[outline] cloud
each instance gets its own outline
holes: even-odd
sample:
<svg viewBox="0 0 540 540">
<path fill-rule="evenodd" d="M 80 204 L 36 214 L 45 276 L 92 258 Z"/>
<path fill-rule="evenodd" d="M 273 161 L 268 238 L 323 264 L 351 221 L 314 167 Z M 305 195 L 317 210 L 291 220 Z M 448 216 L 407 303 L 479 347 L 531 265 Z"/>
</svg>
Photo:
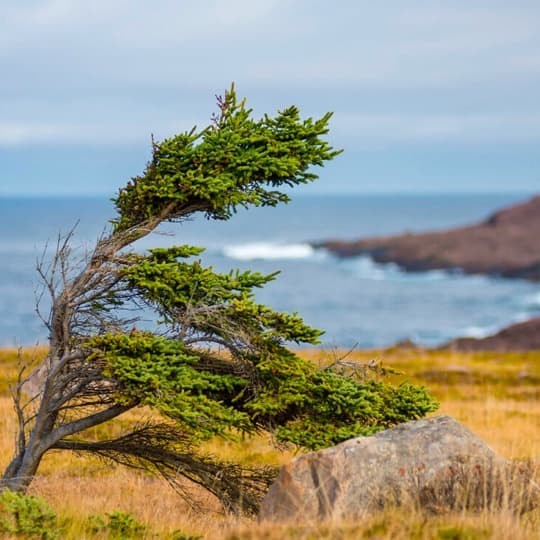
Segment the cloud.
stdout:
<svg viewBox="0 0 540 540">
<path fill-rule="evenodd" d="M 392 1 L 381 3 L 342 1 L 332 8 L 320 1 L 244 0 L 191 2 L 174 0 L 150 2 L 120 0 L 114 1 L 50 0 L 46 2 L 21 2 L 6 8 L 0 33 L 0 57 L 15 76 L 8 79 L 5 88 L 48 90 L 83 93 L 120 86 L 127 91 L 141 85 L 184 85 L 204 88 L 236 78 L 259 87 L 292 85 L 307 88 L 313 84 L 332 89 L 348 84 L 399 88 L 475 84 L 522 71 L 514 58 L 539 51 L 534 15 L 540 15 L 540 8 L 520 9 L 513 4 L 497 1 L 471 3 L 463 0 L 443 4 L 416 0 L 407 3 Z"/>
<path fill-rule="evenodd" d="M 350 146 L 357 144 L 363 147 L 375 145 L 430 142 L 493 143 L 513 143 L 526 142 L 532 139 L 540 140 L 540 114 L 532 116 L 491 115 L 401 115 L 347 114 L 337 113 L 331 123 L 333 137 L 345 142 Z M 149 141 L 151 133 L 147 124 L 107 123 L 68 124 L 24 123 L 0 122 L 0 146 L 8 147 L 24 144 L 57 143 L 70 146 L 75 145 L 94 144 L 97 140 L 102 144 L 124 145 L 145 144 Z M 187 122 L 167 122 L 153 123 L 152 132 L 159 140 L 197 125 L 204 126 L 205 122 L 198 121 Z"/>
<path fill-rule="evenodd" d="M 365 143 L 417 143 L 423 141 L 434 143 L 443 141 L 455 143 L 513 143 L 526 142 L 532 139 L 540 141 L 540 114 L 532 115 L 380 115 L 351 114 L 346 115 L 337 114 L 334 119 L 333 126 L 343 137 Z"/>
<path fill-rule="evenodd" d="M 0 123 L 0 146 L 13 146 L 25 143 L 41 142 L 53 140 L 61 134 L 62 130 L 60 126 L 48 125 L 33 125 L 21 123 Z"/>
<path fill-rule="evenodd" d="M 366 0 L 341 0 L 330 5 L 327 0 L 201 0 L 195 3 L 187 0 L 92 0 L 22 0 L 0 3 L 0 147 L 11 148 L 29 145 L 107 146 L 124 147 L 147 142 L 151 132 L 159 138 L 208 122 L 215 98 L 233 79 L 257 114 L 297 103 L 305 114 L 317 116 L 327 110 L 335 111 L 331 136 L 343 146 L 360 148 L 387 147 L 402 152 L 412 144 L 458 147 L 521 144 L 530 149 L 540 141 L 540 110 L 537 97 L 540 86 L 540 35 L 537 30 L 540 6 L 537 0 L 490 0 L 439 2 L 421 0 L 373 2 Z"/>
<path fill-rule="evenodd" d="M 93 123 L 61 124 L 63 123 L 0 122 L 0 147 L 6 147 L 24 145 L 32 145 L 44 143 L 51 144 L 60 144 L 66 146 L 93 144 L 129 146 L 142 143 L 147 144 L 151 139 L 152 134 L 161 139 L 172 136 L 176 133 L 187 130 L 198 124 L 195 122 L 188 124 L 184 121 L 180 123 L 162 123 L 154 126 L 151 132 L 147 124 Z"/>
<path fill-rule="evenodd" d="M 4 27 L 0 39 L 0 43 L 26 51 L 30 50 L 47 39 L 47 48 L 58 50 L 67 47 L 78 49 L 90 45 L 93 51 L 99 51 L 112 45 L 124 50 L 152 52 L 157 50 L 165 53 L 164 47 L 190 44 L 204 47 L 205 43 L 217 44 L 224 35 L 233 36 L 237 30 L 245 31 L 248 26 L 260 24 L 280 3 L 276 0 L 253 2 L 246 0 L 230 0 L 226 3 L 219 0 L 203 0 L 197 3 L 177 0 L 158 0 L 154 2 L 117 0 L 113 2 L 102 0 L 85 1 L 77 0 L 50 0 L 43 2 L 23 2 L 4 7 Z"/>
</svg>

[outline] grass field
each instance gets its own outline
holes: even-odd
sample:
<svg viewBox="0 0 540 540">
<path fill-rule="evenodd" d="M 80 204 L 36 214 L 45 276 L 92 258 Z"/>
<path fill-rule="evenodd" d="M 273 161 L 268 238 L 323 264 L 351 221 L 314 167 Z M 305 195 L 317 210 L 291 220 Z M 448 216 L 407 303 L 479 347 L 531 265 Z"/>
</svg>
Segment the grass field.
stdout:
<svg viewBox="0 0 540 540">
<path fill-rule="evenodd" d="M 146 538 L 187 538 L 201 536 L 206 539 L 226 540 L 331 539 L 375 538 L 380 539 L 432 539 L 451 540 L 510 539 L 515 540 L 540 538 L 540 514 L 537 510 L 521 518 L 503 513 L 471 515 L 463 514 L 440 517 L 429 517 L 419 513 L 393 511 L 374 516 L 362 523 L 300 524 L 280 527 L 258 524 L 253 520 L 225 516 L 212 498 L 198 492 L 204 503 L 204 510 L 195 510 L 179 497 L 161 480 L 96 460 L 65 453 L 54 452 L 46 457 L 30 491 L 44 498 L 64 523 L 63 538 L 107 538 L 106 532 L 89 533 L 88 516 L 117 511 L 130 512 L 141 523 L 147 526 Z M 441 406 L 438 412 L 452 415 L 481 437 L 500 454 L 508 458 L 540 460 L 540 352 L 524 353 L 478 353 L 470 354 L 410 349 L 389 349 L 385 351 L 353 351 L 346 359 L 363 363 L 376 361 L 403 373 L 389 376 L 397 383 L 404 380 L 424 384 L 439 399 Z M 0 354 L 0 423 L 0 464 L 3 468 L 12 456 L 16 424 L 7 387 L 16 373 L 16 350 L 2 350 Z M 279 452 L 263 437 L 239 443 L 212 441 L 207 449 L 216 454 L 248 463 L 283 463 L 292 458 L 292 452 Z M 317 350 L 301 352 L 317 363 L 327 364 L 343 353 Z M 43 350 L 26 352 L 39 358 Z"/>
</svg>

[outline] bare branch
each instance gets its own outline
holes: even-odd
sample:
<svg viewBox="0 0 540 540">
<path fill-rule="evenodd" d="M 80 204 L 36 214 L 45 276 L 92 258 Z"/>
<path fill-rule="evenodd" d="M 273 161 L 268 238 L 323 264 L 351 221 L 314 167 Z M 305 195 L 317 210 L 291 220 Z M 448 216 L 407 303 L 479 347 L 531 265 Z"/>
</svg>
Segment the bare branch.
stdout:
<svg viewBox="0 0 540 540">
<path fill-rule="evenodd" d="M 177 478 L 183 477 L 203 487 L 218 497 L 226 509 L 235 512 L 241 511 L 255 514 L 258 510 L 259 503 L 277 474 L 277 469 L 272 467 L 242 467 L 237 464 L 220 461 L 213 457 L 197 455 L 190 443 L 190 439 L 169 424 L 149 425 L 141 427 L 117 439 L 101 441 L 87 441 L 59 440 L 52 448 L 94 453 L 106 459 L 134 468 L 149 470 L 166 479 L 182 495 L 186 494 Z"/>
<path fill-rule="evenodd" d="M 17 364 L 18 368 L 17 375 L 17 382 L 14 387 L 9 386 L 18 421 L 18 428 L 17 443 L 18 453 L 23 452 L 26 447 L 26 425 L 24 411 L 24 406 L 22 402 L 22 389 L 25 379 L 23 376 L 27 368 L 27 366 L 22 357 L 22 348 L 19 347 L 17 354 Z"/>
<path fill-rule="evenodd" d="M 42 445 L 47 448 L 51 448 L 56 442 L 65 437 L 67 437 L 108 421 L 131 409 L 136 404 L 124 405 L 116 404 L 109 408 L 66 424 L 61 425 L 55 429 L 42 440 Z"/>
</svg>

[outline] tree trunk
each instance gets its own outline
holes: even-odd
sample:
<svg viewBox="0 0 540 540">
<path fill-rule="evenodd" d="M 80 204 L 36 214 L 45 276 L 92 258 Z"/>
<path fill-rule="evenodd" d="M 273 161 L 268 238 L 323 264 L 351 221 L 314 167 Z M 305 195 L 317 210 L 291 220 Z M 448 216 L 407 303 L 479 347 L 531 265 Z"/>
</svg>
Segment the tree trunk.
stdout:
<svg viewBox="0 0 540 540">
<path fill-rule="evenodd" d="M 6 488 L 15 492 L 26 492 L 36 473 L 45 452 L 44 450 L 39 451 L 37 448 L 27 447 L 24 451 L 15 456 L 4 472 L 0 486 L 3 490 Z"/>
</svg>

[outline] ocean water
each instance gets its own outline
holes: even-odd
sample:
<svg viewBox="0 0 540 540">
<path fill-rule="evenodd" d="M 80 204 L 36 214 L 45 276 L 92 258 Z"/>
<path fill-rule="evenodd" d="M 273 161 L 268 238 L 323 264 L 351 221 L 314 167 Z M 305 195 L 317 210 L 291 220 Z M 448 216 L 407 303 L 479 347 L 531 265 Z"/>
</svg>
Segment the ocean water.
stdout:
<svg viewBox="0 0 540 540">
<path fill-rule="evenodd" d="M 479 221 L 501 207 L 527 198 L 526 194 L 454 195 L 396 195 L 298 196 L 291 204 L 273 209 L 252 209 L 238 212 L 229 222 L 214 222 L 199 218 L 179 224 L 170 224 L 137 245 L 137 249 L 187 243 L 207 247 L 202 261 L 221 271 L 237 268 L 250 268 L 268 273 L 281 269 L 278 279 L 257 293 L 258 300 L 279 310 L 298 311 L 310 325 L 326 330 L 322 342 L 327 348 L 356 346 L 363 348 L 386 346 L 404 339 L 411 339 L 423 345 L 434 346 L 458 336 L 482 337 L 508 325 L 540 314 L 540 285 L 529 282 L 482 276 L 467 276 L 440 270 L 407 274 L 393 264 L 379 265 L 367 257 L 339 259 L 321 250 L 314 250 L 307 242 L 333 238 L 353 238 L 413 231 L 440 229 Z M 114 214 L 112 203 L 105 198 L 0 198 L 0 346 L 29 345 L 46 342 L 47 334 L 36 313 L 36 296 L 41 291 L 35 264 L 47 248 L 50 255 L 59 233 L 66 232 L 76 225 L 73 244 L 78 254 L 89 248 Z M 46 297 L 41 306 L 47 311 Z"/>
</svg>

